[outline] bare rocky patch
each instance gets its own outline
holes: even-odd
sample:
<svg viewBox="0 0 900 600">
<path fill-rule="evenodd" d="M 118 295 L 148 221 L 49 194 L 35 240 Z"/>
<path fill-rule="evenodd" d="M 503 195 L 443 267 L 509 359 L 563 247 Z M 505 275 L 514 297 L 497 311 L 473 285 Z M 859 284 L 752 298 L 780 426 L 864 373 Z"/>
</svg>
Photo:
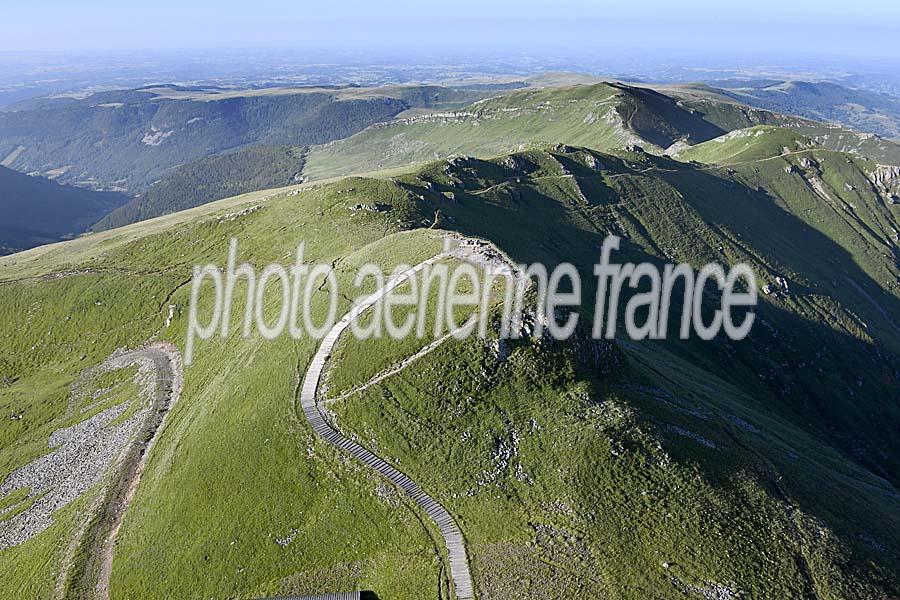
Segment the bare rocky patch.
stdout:
<svg viewBox="0 0 900 600">
<path fill-rule="evenodd" d="M 0 499 L 22 489 L 30 489 L 29 493 L 22 502 L 31 502 L 30 506 L 11 518 L 0 523 L 0 549 L 16 546 L 34 537 L 52 525 L 54 513 L 68 505 L 100 481 L 134 436 L 149 410 L 153 379 L 153 366 L 150 359 L 136 356 L 123 355 L 111 357 L 95 373 L 115 371 L 137 363 L 138 370 L 134 378 L 143 388 L 139 397 L 110 407 L 79 423 L 56 431 L 51 435 L 48 444 L 53 451 L 12 472 L 0 486 Z M 137 402 L 141 408 L 124 420 L 120 419 L 133 402 Z M 81 392 L 77 388 L 72 395 Z"/>
<path fill-rule="evenodd" d="M 93 390 L 100 375 L 137 366 L 133 379 L 139 389 L 136 396 L 127 398 L 75 424 L 55 431 L 50 437 L 48 445 L 53 451 L 14 471 L 0 486 L 0 499 L 18 493 L 17 500 L 6 508 L 11 517 L 0 521 L 0 549 L 12 547 L 27 541 L 53 525 L 53 514 L 96 486 L 102 484 L 102 489 L 80 520 L 76 534 L 67 547 L 62 570 L 57 578 L 56 597 L 108 598 L 115 538 L 127 508 L 136 490 L 146 459 L 169 408 L 179 397 L 183 381 L 181 359 L 177 349 L 169 343 L 155 343 L 132 351 L 119 350 L 99 366 L 85 371 L 73 387 L 67 417 L 99 409 L 103 400 L 97 400 L 111 388 Z"/>
</svg>

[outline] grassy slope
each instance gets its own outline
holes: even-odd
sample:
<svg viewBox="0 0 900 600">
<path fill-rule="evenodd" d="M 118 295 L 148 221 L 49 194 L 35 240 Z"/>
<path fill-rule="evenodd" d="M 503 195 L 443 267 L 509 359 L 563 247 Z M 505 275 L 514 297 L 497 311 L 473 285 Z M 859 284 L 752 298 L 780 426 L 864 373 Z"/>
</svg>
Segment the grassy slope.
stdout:
<svg viewBox="0 0 900 600">
<path fill-rule="evenodd" d="M 177 597 L 321 590 L 330 576 L 339 589 L 362 587 L 379 589 L 389 596 L 418 597 L 435 593 L 434 544 L 414 512 L 392 508 L 391 500 L 372 496 L 378 482 L 357 465 L 344 463 L 309 433 L 293 411 L 292 399 L 298 368 L 311 354 L 315 344 L 308 340 L 268 345 L 238 340 L 205 348 L 190 373 L 182 402 L 173 410 L 167 431 L 146 471 L 142 489 L 124 527 L 116 558 L 113 594 L 144 597 Z M 348 274 L 354 272 L 354 261 L 385 260 L 387 254 L 415 262 L 440 246 L 421 235 L 353 253 L 396 227 L 391 222 L 376 222 L 333 205 L 333 195 L 317 191 L 273 201 L 248 218 L 228 222 L 182 214 L 169 218 L 167 229 L 146 235 L 139 228 L 103 234 L 81 244 L 88 245 L 77 264 L 94 272 L 48 281 L 33 279 L 1 286 L 6 310 L 33 316 L 15 329 L 5 321 L 3 371 L 19 378 L 5 393 L 8 410 L 25 412 L 22 421 L 3 420 L 4 437 L 31 442 L 27 449 L 3 445 L 4 474 L 41 453 L 49 432 L 60 426 L 57 407 L 65 404 L 67 385 L 84 366 L 98 363 L 117 346 L 140 344 L 163 325 L 167 293 L 179 307 L 177 323 L 162 336 L 182 342 L 187 287 L 180 287 L 192 264 L 231 235 L 239 235 L 250 258 L 269 261 L 284 257 L 300 239 L 306 239 L 309 260 L 346 257 Z M 2 588 L 7 597 L 30 596 L 34 586 L 40 586 L 39 598 L 53 586 L 52 573 L 71 526 L 61 519 L 58 527 L 4 556 Z M 35 273 L 73 266 L 50 250 L 33 262 Z M 299 530 L 296 543 L 283 549 L 273 541 L 294 529 Z M 43 343 L 31 349 L 25 341 L 41 337 Z M 121 567 L 138 562 L 147 567 L 139 570 Z M 20 274 L 4 264 L 6 278 Z M 299 234 L 282 236 L 285 226 Z M 194 239 L 189 249 L 177 241 Z M 176 562 L 171 547 L 181 548 Z"/>
<path fill-rule="evenodd" d="M 770 126 L 757 126 L 749 128 L 736 130 L 678 153 L 678 158 L 687 161 L 691 160 L 706 163 L 728 164 L 757 161 L 781 155 L 786 152 L 795 152 L 813 147 L 813 142 L 792 129 Z"/>
<path fill-rule="evenodd" d="M 311 148 L 304 174 L 314 178 L 342 175 L 404 164 L 427 162 L 439 157 L 461 154 L 487 157 L 539 144 L 560 143 L 606 149 L 632 144 L 640 144 L 658 152 L 680 139 L 689 138 L 696 143 L 719 135 L 723 130 L 676 104 L 674 100 L 651 91 L 618 84 L 599 84 L 517 91 L 499 97 L 478 102 L 465 109 L 392 122 L 367 129 L 347 139 Z"/>
<path fill-rule="evenodd" d="M 805 135 L 814 139 L 822 145 L 830 149 L 841 152 L 846 152 L 858 156 L 868 158 L 882 164 L 896 165 L 900 164 L 900 145 L 896 141 L 888 140 L 869 134 L 859 133 L 845 128 L 828 125 L 819 125 L 799 128 L 799 131 Z"/>
<path fill-rule="evenodd" d="M 710 122 L 726 130 L 732 130 L 750 127 L 756 125 L 767 125 L 787 127 L 797 130 L 801 134 L 832 150 L 864 156 L 883 164 L 900 165 L 900 144 L 869 133 L 860 133 L 837 124 L 812 121 L 805 118 L 779 114 L 764 109 L 737 103 L 729 94 L 729 92 L 703 85 L 689 85 L 663 89 L 664 92 L 682 101 L 686 107 L 699 111 Z M 795 111 L 785 110 L 791 114 Z"/>
<path fill-rule="evenodd" d="M 693 147 L 679 154 L 677 158 L 726 165 L 727 169 L 714 166 L 701 167 L 697 170 L 721 175 L 725 171 L 777 199 L 780 207 L 828 239 L 841 241 L 842 250 L 871 282 L 897 295 L 898 287 L 896 279 L 898 208 L 876 193 L 868 176 L 873 167 L 872 160 L 823 148 L 787 129 L 759 127 L 732 133 Z M 757 241 L 768 238 L 773 245 L 778 243 L 777 236 L 785 237 L 778 249 L 780 262 L 797 262 L 809 249 L 789 243 L 790 236 L 775 226 L 766 231 L 763 220 L 745 219 L 740 224 L 748 236 Z M 829 295 L 848 297 L 859 288 L 858 281 L 848 285 L 849 277 L 834 277 L 828 274 L 831 265 L 847 264 L 847 258 L 833 253 L 819 254 L 820 262 L 828 262 L 827 266 L 807 260 Z M 883 316 L 891 314 L 879 324 L 893 334 L 900 333 L 889 303 L 875 302 L 858 295 L 850 304 L 867 306 Z M 803 245 L 816 241 L 803 236 Z M 739 218 L 731 218 L 736 227 L 739 223 Z M 869 291 L 878 292 L 875 287 L 869 286 Z M 883 305 L 880 311 L 873 304 Z"/>
<path fill-rule="evenodd" d="M 39 454 L 48 433 L 56 429 L 69 382 L 86 366 L 100 363 L 115 347 L 139 344 L 162 328 L 168 302 L 177 305 L 174 323 L 160 335 L 180 345 L 184 337 L 190 265 L 225 259 L 227 239 L 239 235 L 242 255 L 260 266 L 274 260 L 289 261 L 294 244 L 306 239 L 308 260 L 334 260 L 343 285 L 362 261 L 413 262 L 434 252 L 438 244 L 426 231 L 382 240 L 384 233 L 429 221 L 492 239 L 518 260 L 571 261 L 587 269 L 605 232 L 626 233 L 625 255 L 634 259 L 749 260 L 765 281 L 782 272 L 791 279 L 795 296 L 765 303 L 753 338 L 744 344 L 643 344 L 625 347 L 626 361 L 610 375 L 585 364 L 566 346 L 519 345 L 504 363 L 478 342 L 451 343 L 397 377 L 337 407 L 341 423 L 399 463 L 460 517 L 483 596 L 508 597 L 529 585 L 534 597 L 573 596 L 598 588 L 609 597 L 690 596 L 686 586 L 732 585 L 761 597 L 805 597 L 814 584 L 822 597 L 868 598 L 897 593 L 896 488 L 872 472 L 896 473 L 897 374 L 890 372 L 898 337 L 867 295 L 896 315 L 897 291 L 880 282 L 896 275 L 896 265 L 884 256 L 891 243 L 874 233 L 899 217 L 867 196 L 856 200 L 861 222 L 852 223 L 774 161 L 715 171 L 633 152 L 612 156 L 572 148 L 564 152 L 526 151 L 507 160 L 442 163 L 393 182 L 359 178 L 308 190 L 293 196 L 258 193 L 0 260 L 0 304 L 23 318 L 5 321 L 0 334 L 2 374 L 19 378 L 3 392 L 5 411 L 25 411 L 22 421 L 0 421 L 3 438 L 29 443 L 0 449 L 0 476 Z M 121 531 L 113 574 L 113 597 L 210 597 L 365 588 L 389 599 L 435 596 L 438 578 L 433 532 L 389 494 L 374 494 L 380 481 L 315 440 L 292 406 L 298 375 L 315 348 L 311 340 L 267 342 L 234 338 L 203 343 Z M 62 515 L 55 528 L 1 557 L 0 588 L 10 597 L 45 596 L 73 521 Z M 342 348 L 344 386 L 368 376 L 351 365 L 366 358 L 367 347 L 350 342 Z M 842 179 L 863 176 L 853 162 L 824 162 L 822 179 L 839 190 Z M 347 206 L 377 200 L 395 207 L 385 215 L 348 211 Z M 232 221 L 216 217 L 258 204 L 262 208 Z M 382 363 L 411 351 L 402 345 L 382 350 Z M 495 456 L 517 443 L 508 469 Z M 294 529 L 298 536 L 284 549 L 273 541 Z M 64 278 L 40 278 L 58 271 L 80 271 Z M 852 277 L 866 294 L 840 281 Z"/>
<path fill-rule="evenodd" d="M 801 118 L 782 115 L 739 104 L 705 86 L 665 88 L 661 92 L 612 82 L 513 91 L 493 99 L 482 100 L 462 109 L 440 113 L 428 113 L 373 126 L 351 137 L 311 148 L 304 174 L 314 178 L 344 175 L 414 163 L 422 163 L 456 154 L 485 158 L 546 143 L 560 143 L 608 150 L 636 143 L 654 154 L 676 143 L 698 144 L 715 138 L 726 132 L 758 126 L 791 128 L 831 149 L 867 155 L 880 162 L 895 164 L 900 160 L 900 146 L 884 140 Z"/>
<path fill-rule="evenodd" d="M 887 387 L 847 393 L 856 376 L 897 379 L 883 363 L 885 346 L 897 349 L 897 334 L 875 326 L 881 351 L 854 321 L 853 311 L 866 310 L 868 319 L 879 313 L 866 299 L 829 278 L 851 273 L 875 294 L 879 273 L 896 273 L 878 236 L 863 238 L 850 224 L 835 225 L 834 211 L 802 187 L 747 167 L 745 177 L 770 182 L 776 204 L 805 217 L 773 221 L 772 200 L 707 172 L 662 162 L 657 173 L 623 174 L 613 157 L 595 156 L 609 168 L 588 198 L 592 206 L 579 205 L 566 181 L 541 154 L 518 154 L 519 165 L 544 163 L 519 185 L 503 177 L 503 165 L 469 161 L 454 205 L 432 197 L 457 228 L 497 240 L 518 259 L 577 260 L 595 231 L 624 226 L 633 253 L 666 254 L 697 264 L 710 259 L 749 260 L 764 277 L 788 265 L 812 289 L 763 306 L 755 335 L 747 343 L 703 348 L 689 344 L 627 344 L 627 363 L 605 378 L 573 359 L 568 348 L 521 345 L 505 362 L 479 342 L 459 342 L 434 353 L 396 377 L 336 405 L 340 424 L 426 482 L 458 513 L 472 545 L 476 576 L 485 597 L 575 597 L 597 588 L 616 598 L 679 597 L 687 584 L 730 583 L 754 597 L 809 597 L 814 586 L 819 597 L 880 597 L 880 578 L 889 577 L 897 556 L 896 488 L 851 459 L 854 450 L 841 439 L 851 427 L 876 455 L 892 437 L 880 424 L 898 420 L 896 392 Z M 355 372 L 363 383 L 374 344 L 349 341 L 337 359 L 345 388 Z M 858 182 L 862 172 L 830 164 L 827 153 L 818 158 L 830 177 Z M 441 169 L 419 175 L 441 188 L 450 181 Z M 581 152 L 554 157 L 576 174 Z M 885 306 L 897 306 L 897 289 L 880 297 Z M 582 170 L 575 179 L 585 191 L 592 176 Z M 781 236 L 807 240 L 806 247 L 793 246 Z M 840 335 L 810 325 L 819 322 L 836 328 Z M 868 209 L 887 219 L 882 205 Z M 765 232 L 782 226 L 781 235 Z"/>
<path fill-rule="evenodd" d="M 201 204 L 258 190 L 281 187 L 296 183 L 303 166 L 303 148 L 251 146 L 239 151 L 206 158 L 180 167 L 164 179 L 155 183 L 143 194 L 107 215 L 92 226 L 94 231 L 109 229 L 197 206 Z"/>
</svg>

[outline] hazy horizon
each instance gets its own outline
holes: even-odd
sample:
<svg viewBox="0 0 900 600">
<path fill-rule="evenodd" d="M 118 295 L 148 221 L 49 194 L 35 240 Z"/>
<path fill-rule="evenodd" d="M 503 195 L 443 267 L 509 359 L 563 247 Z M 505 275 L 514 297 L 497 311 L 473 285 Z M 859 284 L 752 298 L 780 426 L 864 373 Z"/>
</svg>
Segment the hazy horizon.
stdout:
<svg viewBox="0 0 900 600">
<path fill-rule="evenodd" d="M 484 52 L 596 51 L 607 48 L 737 54 L 816 54 L 853 57 L 898 58 L 900 53 L 892 39 L 900 24 L 900 5 L 884 1 L 850 4 L 836 1 L 791 3 L 763 0 L 750 6 L 726 6 L 712 0 L 696 0 L 676 5 L 655 0 L 641 5 L 562 0 L 553 4 L 503 1 L 488 4 L 466 0 L 439 7 L 428 7 L 406 0 L 373 5 L 356 0 L 328 6 L 265 0 L 252 3 L 199 1 L 191 4 L 162 0 L 150 6 L 134 6 L 102 0 L 71 4 L 56 0 L 44 0 L 40 5 L 16 4 L 5 7 L 0 30 L 0 51 L 60 51 L 64 52 L 238 48 L 277 48 L 386 51 L 420 53 L 455 51 Z"/>
</svg>

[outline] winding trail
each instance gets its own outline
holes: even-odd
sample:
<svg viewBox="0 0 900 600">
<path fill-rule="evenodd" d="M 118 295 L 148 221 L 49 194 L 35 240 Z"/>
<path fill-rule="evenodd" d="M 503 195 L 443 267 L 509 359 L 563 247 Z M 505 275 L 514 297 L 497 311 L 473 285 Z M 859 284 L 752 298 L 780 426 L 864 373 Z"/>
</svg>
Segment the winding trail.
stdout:
<svg viewBox="0 0 900 600">
<path fill-rule="evenodd" d="M 65 596 L 71 598 L 94 598 L 101 600 L 109 600 L 109 588 L 116 537 L 141 478 L 149 452 L 154 444 L 170 408 L 179 398 L 183 383 L 183 369 L 180 353 L 174 345 L 164 342 L 156 343 L 116 356 L 117 368 L 147 360 L 152 366 L 153 378 L 147 383 L 153 386 L 151 404 L 136 437 L 126 450 L 118 467 L 118 473 L 107 488 L 91 521 L 78 544 L 86 553 L 86 558 L 82 566 L 74 573 Z"/>
<path fill-rule="evenodd" d="M 331 354 L 339 337 L 362 313 L 382 299 L 390 292 L 426 267 L 444 258 L 447 254 L 439 254 L 412 267 L 408 270 L 392 278 L 380 289 L 360 301 L 336 323 L 323 339 L 306 372 L 300 392 L 300 405 L 314 432 L 335 448 L 349 453 L 405 491 L 431 518 L 437 525 L 445 541 L 449 559 L 450 574 L 457 600 L 474 600 L 474 589 L 462 534 L 449 512 L 428 495 L 411 479 L 368 450 L 344 437 L 327 423 L 317 404 L 317 393 L 326 361 Z"/>
</svg>

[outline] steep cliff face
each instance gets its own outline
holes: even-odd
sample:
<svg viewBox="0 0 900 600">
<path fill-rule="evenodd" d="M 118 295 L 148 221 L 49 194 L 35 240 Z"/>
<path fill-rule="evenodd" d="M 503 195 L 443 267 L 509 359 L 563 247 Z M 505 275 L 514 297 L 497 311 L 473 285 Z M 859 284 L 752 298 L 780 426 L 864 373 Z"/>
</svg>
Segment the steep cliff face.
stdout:
<svg viewBox="0 0 900 600">
<path fill-rule="evenodd" d="M 869 178 L 883 197 L 891 204 L 900 202 L 900 170 L 900 166 L 886 165 L 877 165 L 875 169 L 869 174 Z"/>
</svg>

